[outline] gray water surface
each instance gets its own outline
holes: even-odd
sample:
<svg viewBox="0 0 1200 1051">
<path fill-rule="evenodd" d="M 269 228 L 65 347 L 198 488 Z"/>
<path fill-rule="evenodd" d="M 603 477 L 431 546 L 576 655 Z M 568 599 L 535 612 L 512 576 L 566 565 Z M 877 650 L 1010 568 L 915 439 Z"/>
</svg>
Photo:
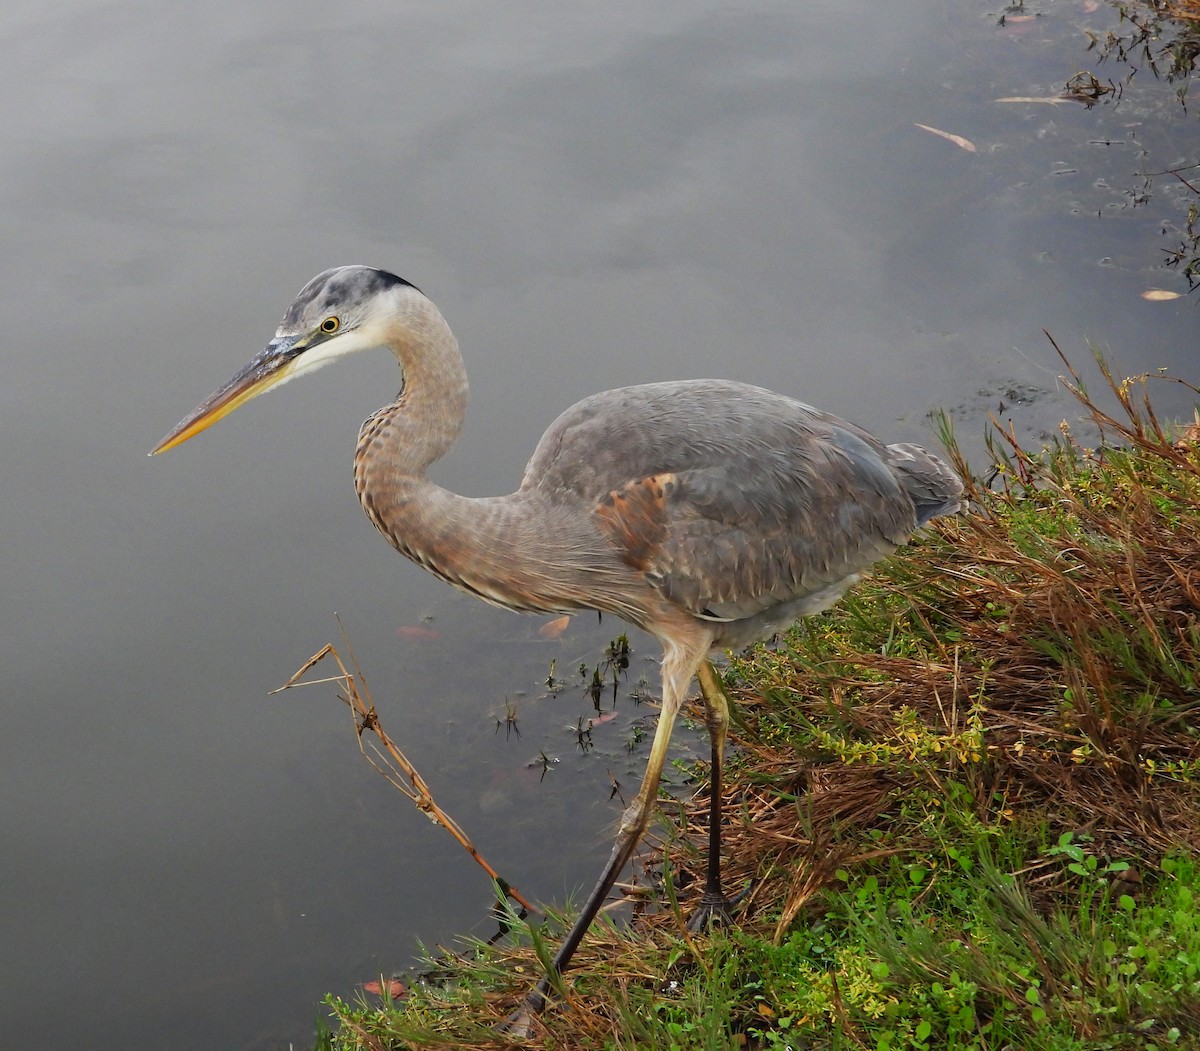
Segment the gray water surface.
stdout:
<svg viewBox="0 0 1200 1051">
<path fill-rule="evenodd" d="M 1054 95 L 1086 57 L 1081 28 L 1110 23 L 1113 12 L 1048 1 L 1030 28 L 1000 28 L 987 6 L 952 2 L 489 4 L 460 0 L 402 3 L 82 3 L 5 5 L 0 210 L 4 373 L 0 389 L 0 648 L 0 1019 L 6 1047 L 107 1049 L 307 1047 L 320 998 L 410 962 L 418 946 L 489 933 L 490 884 L 460 850 L 363 764 L 333 686 L 266 696 L 345 624 L 387 726 L 486 856 L 531 898 L 561 901 L 592 883 L 620 806 L 609 785 L 636 786 L 642 759 L 623 748 L 642 712 L 625 697 L 656 651 L 641 635 L 618 718 L 595 730 L 596 749 L 580 753 L 574 728 L 592 709 L 572 670 L 596 663 L 619 625 L 578 616 L 560 640 L 542 638 L 539 624 L 463 598 L 396 556 L 357 508 L 349 468 L 359 421 L 394 394 L 400 379 L 387 354 L 363 357 L 251 405 L 184 447 L 150 461 L 144 455 L 173 423 L 261 348 L 300 285 L 328 265 L 362 262 L 397 270 L 437 301 L 460 338 L 473 384 L 467 433 L 434 477 L 471 495 L 510 491 L 544 426 L 572 401 L 600 388 L 668 378 L 726 376 L 770 386 L 854 419 L 890 440 L 933 441 L 925 414 L 947 406 L 975 456 L 986 417 L 1003 401 L 1020 434 L 1050 433 L 1074 408 L 1054 381 L 1061 368 L 1041 329 L 1084 360 L 1088 338 L 1108 347 L 1124 372 L 1168 366 L 1195 381 L 1197 316 L 1191 300 L 1149 305 L 1137 296 L 1147 287 L 1183 288 L 1157 265 L 1163 224 L 1182 213 L 1175 185 L 1134 209 L 1122 192 L 1143 171 L 1180 163 L 1196 141 L 1194 119 L 1129 93 L 1119 106 L 996 104 L 996 97 Z M 915 127 L 917 122 L 966 136 L 975 153 Z M 552 662 L 569 687 L 550 697 L 542 686 Z M 1179 391 L 1164 393 L 1163 414 L 1191 412 Z M 496 730 L 514 704 L 522 736 Z M 542 778 L 538 754 L 559 760 Z"/>
</svg>

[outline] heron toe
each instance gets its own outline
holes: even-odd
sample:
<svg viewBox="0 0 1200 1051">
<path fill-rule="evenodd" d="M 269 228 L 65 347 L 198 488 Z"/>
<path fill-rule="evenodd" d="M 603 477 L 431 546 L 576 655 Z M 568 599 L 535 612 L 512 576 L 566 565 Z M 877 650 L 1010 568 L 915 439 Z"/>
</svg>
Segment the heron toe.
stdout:
<svg viewBox="0 0 1200 1051">
<path fill-rule="evenodd" d="M 734 924 L 733 914 L 745 899 L 752 886 L 748 884 L 743 890 L 731 898 L 719 892 L 706 891 L 696 909 L 689 918 L 687 924 L 688 930 L 694 933 L 700 933 L 719 926 L 730 926 Z"/>
</svg>

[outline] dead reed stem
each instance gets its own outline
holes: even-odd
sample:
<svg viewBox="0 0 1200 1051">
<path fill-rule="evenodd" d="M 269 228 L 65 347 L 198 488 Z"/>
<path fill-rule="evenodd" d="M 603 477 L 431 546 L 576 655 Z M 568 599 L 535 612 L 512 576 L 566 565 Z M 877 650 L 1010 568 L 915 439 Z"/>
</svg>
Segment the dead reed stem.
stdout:
<svg viewBox="0 0 1200 1051">
<path fill-rule="evenodd" d="M 538 914 L 539 910 L 530 904 L 514 885 L 503 879 L 479 852 L 459 824 L 438 805 L 423 777 L 382 726 L 362 670 L 350 648 L 354 671 L 350 672 L 334 644 L 326 644 L 305 663 L 283 686 L 271 693 L 276 694 L 295 687 L 337 682 L 343 687 L 337 696 L 353 712 L 359 751 L 386 780 L 410 799 L 431 821 L 447 830 L 499 887 L 506 897 L 517 903 L 527 913 Z M 340 675 L 318 680 L 300 681 L 308 671 L 327 658 L 333 660 L 339 669 Z"/>
</svg>

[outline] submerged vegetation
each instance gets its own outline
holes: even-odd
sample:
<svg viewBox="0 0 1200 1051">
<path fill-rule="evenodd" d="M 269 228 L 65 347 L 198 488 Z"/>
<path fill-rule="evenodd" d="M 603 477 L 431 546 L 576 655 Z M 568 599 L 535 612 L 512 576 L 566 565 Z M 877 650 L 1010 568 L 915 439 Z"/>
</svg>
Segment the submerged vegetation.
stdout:
<svg viewBox="0 0 1200 1051">
<path fill-rule="evenodd" d="M 1087 30 L 1089 49 L 1097 51 L 1101 63 L 1110 62 L 1120 65 L 1125 71 L 1118 81 L 1103 82 L 1090 72 L 1079 73 L 1068 82 L 1067 93 L 1095 101 L 1109 94 L 1119 99 L 1141 69 L 1174 86 L 1176 100 L 1186 110 L 1189 104 L 1189 88 L 1200 65 L 1200 0 L 1113 0 L 1120 19 L 1118 26 L 1101 34 Z M 1129 198 L 1136 203 L 1149 201 L 1156 179 L 1171 177 L 1186 191 L 1181 199 L 1185 209 L 1181 219 L 1164 224 L 1162 233 L 1176 242 L 1163 250 L 1163 264 L 1179 272 L 1186 280 L 1190 291 L 1200 287 L 1200 186 L 1196 178 L 1200 165 L 1189 151 L 1196 137 L 1188 135 L 1165 171 L 1143 171 L 1141 188 L 1129 190 Z"/>
<path fill-rule="evenodd" d="M 1145 388 L 1165 377 L 1119 381 L 1105 373 L 1117 408 L 1104 412 L 1073 375 L 1074 390 L 1102 438 L 1093 449 L 1065 425 L 1054 447 L 1030 452 L 1004 431 L 992 435 L 993 475 L 971 485 L 972 512 L 928 531 L 828 614 L 806 621 L 777 643 L 731 659 L 726 677 L 740 704 L 726 802 L 727 879 L 750 888 L 736 928 L 691 934 L 684 919 L 701 892 L 704 797 L 696 798 L 647 864 L 631 923 L 594 925 L 531 1045 L 557 1048 L 1066 1049 L 1200 1047 L 1200 507 L 1200 453 L 1195 426 L 1170 434 L 1155 417 Z M 394 1002 L 330 1000 L 339 1027 L 318 1044 L 335 1048 L 498 1047 L 507 1043 L 491 1029 L 544 970 L 565 918 L 530 926 L 512 915 L 510 939 L 437 955 Z"/>
<path fill-rule="evenodd" d="M 1102 36 L 1090 33 L 1092 46 L 1098 48 L 1104 57 L 1113 56 L 1130 68 L 1129 79 L 1144 65 L 1155 77 L 1161 77 L 1175 85 L 1179 101 L 1186 107 L 1189 82 L 1200 58 L 1200 0 L 1117 0 L 1116 6 L 1121 18 L 1121 27 Z"/>
</svg>

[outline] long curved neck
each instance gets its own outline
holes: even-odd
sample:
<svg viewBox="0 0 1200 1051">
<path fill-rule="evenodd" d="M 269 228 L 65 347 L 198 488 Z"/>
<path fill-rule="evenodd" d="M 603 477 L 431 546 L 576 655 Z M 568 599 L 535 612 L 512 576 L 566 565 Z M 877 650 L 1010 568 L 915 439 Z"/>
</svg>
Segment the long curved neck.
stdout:
<svg viewBox="0 0 1200 1051">
<path fill-rule="evenodd" d="M 464 362 L 451 329 L 433 303 L 423 297 L 413 297 L 381 332 L 381 340 L 395 353 L 403 374 L 403 387 L 395 402 L 370 416 L 361 429 L 356 458 L 356 474 L 361 498 L 365 498 L 365 474 L 383 466 L 391 478 L 409 475 L 422 479 L 426 468 L 448 452 L 461 432 L 467 405 L 468 384 Z M 380 463 L 380 453 L 386 447 L 386 462 Z"/>
<path fill-rule="evenodd" d="M 355 459 L 355 485 L 364 510 L 378 530 L 401 553 L 456 586 L 506 606 L 523 606 L 521 590 L 513 588 L 522 575 L 514 560 L 521 552 L 522 538 L 512 497 L 472 499 L 451 492 L 426 479 L 425 470 L 449 450 L 461 432 L 467 401 L 466 371 L 456 340 L 442 316 L 428 299 L 413 297 L 379 335 L 397 357 L 403 373 L 403 388 L 395 401 L 370 416 L 361 429 Z"/>
<path fill-rule="evenodd" d="M 606 608 L 634 620 L 637 611 L 622 600 L 617 578 L 627 572 L 597 534 L 589 516 L 545 499 L 535 490 L 521 490 L 508 496 L 468 499 L 428 481 L 424 471 L 449 450 L 462 429 L 467 393 L 465 368 L 454 336 L 434 306 L 422 298 L 411 311 L 407 308 L 378 336 L 395 352 L 404 374 L 404 385 L 396 401 L 373 414 L 362 426 L 355 458 L 356 489 L 369 519 L 398 551 L 450 583 L 498 605 L 526 611 L 561 611 L 579 608 L 581 599 L 571 584 L 586 579 L 591 591 L 587 606 Z"/>
<path fill-rule="evenodd" d="M 427 467 L 447 453 L 461 432 L 467 403 L 467 380 L 465 366 L 454 334 L 436 307 L 422 296 L 411 296 L 378 333 L 380 343 L 395 352 L 402 374 L 403 386 L 395 401 L 372 414 L 361 427 L 355 458 L 355 485 L 364 510 L 380 532 L 409 557 L 417 557 L 409 543 L 400 541 L 403 534 L 417 533 L 412 539 L 419 543 L 420 528 L 406 528 L 415 508 L 420 506 L 422 493 L 437 488 L 424 477 Z"/>
</svg>

